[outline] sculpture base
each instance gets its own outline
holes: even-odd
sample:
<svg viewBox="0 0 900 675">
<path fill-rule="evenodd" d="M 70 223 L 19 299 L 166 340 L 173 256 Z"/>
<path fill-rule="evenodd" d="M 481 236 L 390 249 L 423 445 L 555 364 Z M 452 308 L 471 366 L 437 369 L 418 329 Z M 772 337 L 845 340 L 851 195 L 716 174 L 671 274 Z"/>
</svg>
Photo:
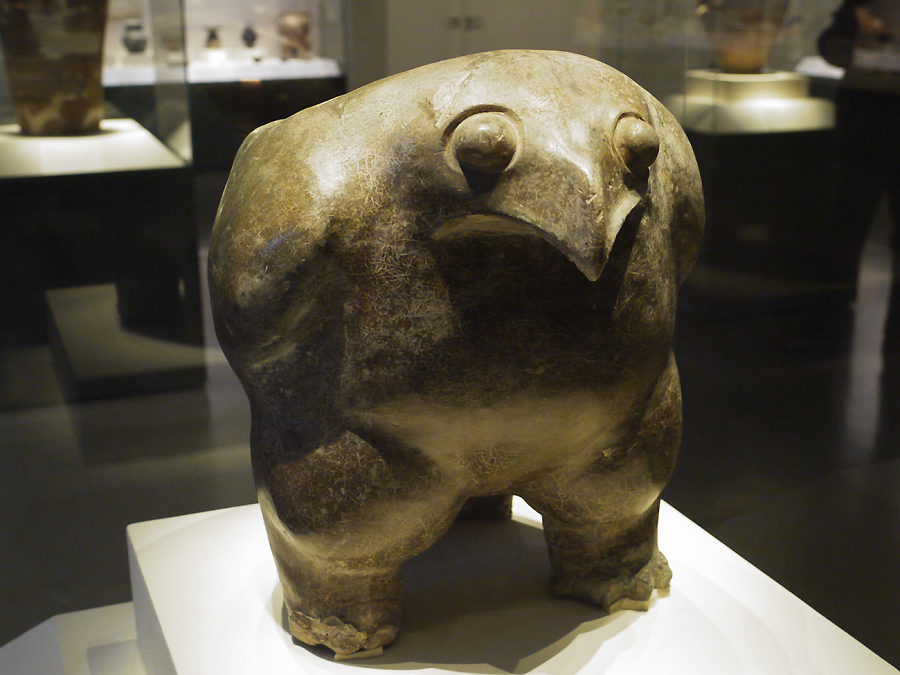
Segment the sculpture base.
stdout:
<svg viewBox="0 0 900 675">
<path fill-rule="evenodd" d="M 687 674 L 769 672 L 827 675 L 860 672 L 875 675 L 895 675 L 899 672 L 664 503 L 660 513 L 660 538 L 676 575 L 671 596 L 653 605 L 647 615 L 624 612 L 603 619 L 582 603 L 550 599 L 536 576 L 548 570 L 535 515 L 516 499 L 516 522 L 457 527 L 430 553 L 407 569 L 408 593 L 426 594 L 408 598 L 406 631 L 399 641 L 365 664 L 384 673 L 506 672 Z M 135 602 L 58 615 L 0 648 L 0 673 L 42 673 L 46 675 L 158 675 L 162 673 L 225 675 L 344 673 L 361 665 L 335 663 L 329 650 L 296 646 L 287 635 L 276 578 L 257 505 L 136 524 L 128 529 Z"/>
<path fill-rule="evenodd" d="M 0 673 L 9 674 L 40 673 L 44 675 L 147 675 L 136 641 L 135 618 L 132 602 L 128 602 L 91 609 L 61 614 L 45 621 L 0 648 Z"/>
<path fill-rule="evenodd" d="M 605 673 L 709 673 L 780 672 L 834 674 L 850 672 L 897 673 L 890 666 L 666 504 L 661 508 L 659 542 L 675 575 L 669 597 L 652 603 L 647 613 L 621 611 L 606 617 L 588 604 L 551 597 L 548 586 L 549 566 L 538 515 L 516 498 L 513 522 L 458 522 L 441 542 L 404 566 L 404 627 L 398 641 L 364 663 L 383 672 L 410 673 L 494 672 Z M 292 640 L 258 505 L 135 524 L 128 528 L 138 640 L 148 673 L 188 675 L 247 675 L 267 673 L 335 674 L 360 665 L 336 663 L 330 648 L 300 646 Z"/>
</svg>

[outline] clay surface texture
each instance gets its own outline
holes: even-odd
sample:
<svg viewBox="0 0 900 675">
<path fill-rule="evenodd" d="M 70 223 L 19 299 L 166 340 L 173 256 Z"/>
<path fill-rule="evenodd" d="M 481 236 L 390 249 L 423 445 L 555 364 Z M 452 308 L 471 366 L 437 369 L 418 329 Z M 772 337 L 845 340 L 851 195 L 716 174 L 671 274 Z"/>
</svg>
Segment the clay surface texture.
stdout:
<svg viewBox="0 0 900 675">
<path fill-rule="evenodd" d="M 659 496 L 674 467 L 681 431 L 681 395 L 671 345 L 678 288 L 696 259 L 704 223 L 699 173 L 687 139 L 670 113 L 626 76 L 590 58 L 558 52 L 503 51 L 461 57 L 391 77 L 254 131 L 239 152 L 221 202 L 210 249 L 210 284 L 217 335 L 248 396 L 252 411 L 252 458 L 259 499 L 282 585 L 292 634 L 303 643 L 326 645 L 340 655 L 379 648 L 395 639 L 401 624 L 401 564 L 438 541 L 458 516 L 508 518 L 510 494 L 520 495 L 541 514 L 552 567 L 551 590 L 612 610 L 647 607 L 655 589 L 668 588 L 671 572 L 656 543 Z"/>
</svg>

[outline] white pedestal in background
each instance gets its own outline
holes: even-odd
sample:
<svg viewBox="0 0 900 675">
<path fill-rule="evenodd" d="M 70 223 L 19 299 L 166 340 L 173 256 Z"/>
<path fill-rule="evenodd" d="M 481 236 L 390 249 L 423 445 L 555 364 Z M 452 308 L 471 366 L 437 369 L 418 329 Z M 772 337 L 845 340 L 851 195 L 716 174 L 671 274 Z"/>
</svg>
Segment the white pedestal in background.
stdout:
<svg viewBox="0 0 900 675">
<path fill-rule="evenodd" d="M 331 650 L 294 645 L 285 625 L 281 592 L 257 505 L 141 523 L 128 527 L 138 642 L 150 675 L 267 675 L 359 673 L 362 669 L 396 673 L 451 673 L 646 674 L 682 673 L 692 675 L 846 673 L 886 674 L 899 672 L 666 504 L 660 512 L 660 546 L 675 573 L 670 595 L 657 601 L 647 613 L 624 611 L 605 618 L 587 604 L 551 597 L 547 590 L 549 567 L 538 515 L 517 498 L 512 523 L 457 523 L 445 539 L 404 567 L 404 623 L 399 639 L 379 657 L 363 661 L 334 662 Z"/>
</svg>

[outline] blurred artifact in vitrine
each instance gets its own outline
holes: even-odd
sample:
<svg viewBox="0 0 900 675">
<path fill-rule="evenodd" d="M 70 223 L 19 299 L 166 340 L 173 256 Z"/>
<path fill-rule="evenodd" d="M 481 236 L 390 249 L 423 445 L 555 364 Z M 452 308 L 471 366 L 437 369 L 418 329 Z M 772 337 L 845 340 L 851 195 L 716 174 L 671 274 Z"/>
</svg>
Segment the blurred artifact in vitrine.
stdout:
<svg viewBox="0 0 900 675">
<path fill-rule="evenodd" d="M 715 60 L 716 66 L 726 73 L 761 73 L 765 67 L 781 33 L 790 0 L 700 0 L 698 8 Z"/>
<path fill-rule="evenodd" d="M 122 42 L 126 50 L 130 54 L 143 54 L 147 48 L 148 44 L 148 35 L 141 20 L 130 20 L 125 22 Z"/>
<path fill-rule="evenodd" d="M 223 41 L 221 35 L 221 27 L 217 26 L 210 26 L 206 28 L 206 34 L 203 51 L 204 59 L 213 65 L 220 66 L 225 65 L 228 59 L 228 55 L 227 51 L 223 46 Z"/>
<path fill-rule="evenodd" d="M 678 289 L 697 257 L 704 217 L 699 173 L 688 140 L 671 114 L 649 94 L 616 70 L 586 57 L 558 52 L 504 51 L 462 57 L 396 75 L 259 129 L 246 139 L 231 171 L 212 236 L 209 265 L 212 306 L 220 343 L 252 402 L 252 459 L 261 508 L 284 592 L 291 632 L 301 642 L 326 645 L 340 654 L 377 649 L 395 639 L 400 625 L 402 563 L 437 542 L 458 516 L 509 518 L 511 494 L 520 495 L 541 514 L 550 555 L 553 592 L 596 604 L 604 610 L 647 609 L 656 589 L 668 589 L 671 572 L 657 545 L 658 498 L 674 467 L 681 431 L 681 394 L 671 344 Z"/>
<path fill-rule="evenodd" d="M 222 50 L 222 41 L 219 33 L 220 29 L 219 27 L 209 27 L 207 30 L 206 42 L 205 43 L 205 48 L 209 50 Z"/>
<path fill-rule="evenodd" d="M 249 23 L 247 23 L 241 33 L 241 41 L 244 47 L 247 56 L 252 60 L 258 62 L 262 60 L 263 56 L 263 51 L 258 45 L 259 39 L 259 35 L 253 25 Z"/>
<path fill-rule="evenodd" d="M 101 81 L 102 55 L 108 0 L 0 0 L 0 36 L 17 119 L 23 134 L 44 136 L 85 134 L 98 131 L 103 114 L 103 93 Z"/>
<path fill-rule="evenodd" d="M 285 12 L 276 18 L 276 29 L 281 47 L 281 60 L 296 58 L 308 59 L 314 56 L 311 44 L 311 20 L 309 14 L 304 11 Z"/>
<path fill-rule="evenodd" d="M 257 32 L 251 24 L 247 24 L 241 33 L 241 39 L 244 45 L 248 49 L 253 49 L 256 45 L 259 36 Z"/>
</svg>

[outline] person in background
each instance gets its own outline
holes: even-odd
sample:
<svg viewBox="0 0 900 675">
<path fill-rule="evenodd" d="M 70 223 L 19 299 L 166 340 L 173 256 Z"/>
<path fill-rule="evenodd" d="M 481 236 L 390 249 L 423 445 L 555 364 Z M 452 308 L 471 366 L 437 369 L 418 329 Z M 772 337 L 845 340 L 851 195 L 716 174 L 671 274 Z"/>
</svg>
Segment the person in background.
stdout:
<svg viewBox="0 0 900 675">
<path fill-rule="evenodd" d="M 892 281 L 882 343 L 883 360 L 880 380 L 879 425 L 875 442 L 875 458 L 886 459 L 900 456 L 900 41 L 900 0 L 845 0 L 834 14 L 834 22 L 819 38 L 819 51 L 826 60 L 846 70 L 836 96 L 836 120 L 835 135 L 838 164 L 838 183 L 831 227 L 822 234 L 829 278 L 839 290 L 839 301 L 847 306 L 856 298 L 860 265 L 865 242 L 882 199 L 886 196 L 891 222 Z"/>
<path fill-rule="evenodd" d="M 845 0 L 834 14 L 834 21 L 819 40 L 819 50 L 827 61 L 846 69 L 836 96 L 836 120 L 835 135 L 838 164 L 838 186 L 831 227 L 823 233 L 829 278 L 837 284 L 844 302 L 852 302 L 856 296 L 860 263 L 864 245 L 882 198 L 887 197 L 892 221 L 893 283 L 883 347 L 885 353 L 900 352 L 900 42 L 900 0 Z"/>
</svg>

